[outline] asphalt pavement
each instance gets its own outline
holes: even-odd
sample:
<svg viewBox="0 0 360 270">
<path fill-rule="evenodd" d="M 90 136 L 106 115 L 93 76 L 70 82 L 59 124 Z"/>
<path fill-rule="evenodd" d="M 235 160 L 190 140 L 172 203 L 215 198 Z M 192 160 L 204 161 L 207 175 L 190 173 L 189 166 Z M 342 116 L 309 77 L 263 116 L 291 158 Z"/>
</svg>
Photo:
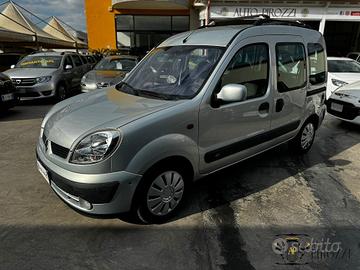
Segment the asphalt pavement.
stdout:
<svg viewBox="0 0 360 270">
<path fill-rule="evenodd" d="M 293 155 L 286 144 L 205 178 L 195 184 L 183 209 L 171 222 L 161 225 L 144 225 L 132 224 L 122 217 L 109 219 L 95 219 L 83 216 L 67 207 L 51 190 L 35 167 L 35 146 L 39 135 L 41 120 L 52 104 L 26 103 L 0 116 L 0 270 L 33 269 L 142 269 L 172 269 L 360 269 L 360 127 L 342 122 L 327 116 L 318 134 L 312 150 L 305 156 Z M 278 255 L 274 239 L 283 239 L 287 244 L 300 242 L 307 238 L 319 247 L 311 252 L 291 249 L 286 253 Z"/>
</svg>

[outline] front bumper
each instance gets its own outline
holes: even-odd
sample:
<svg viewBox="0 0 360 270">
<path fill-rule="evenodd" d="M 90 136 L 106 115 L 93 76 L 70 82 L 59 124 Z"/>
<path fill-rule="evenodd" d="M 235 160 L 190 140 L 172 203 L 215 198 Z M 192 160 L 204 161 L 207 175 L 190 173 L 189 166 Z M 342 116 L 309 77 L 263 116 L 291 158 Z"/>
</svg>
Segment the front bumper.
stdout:
<svg viewBox="0 0 360 270">
<path fill-rule="evenodd" d="M 7 108 L 11 108 L 15 106 L 19 103 L 19 98 L 15 93 L 1 94 L 0 92 L 0 110 L 3 107 Z M 2 97 L 4 95 L 10 95 L 8 94 L 12 94 L 12 99 L 7 100 L 3 100 Z"/>
<path fill-rule="evenodd" d="M 330 97 L 326 102 L 327 110 L 328 113 L 333 116 L 341 120 L 354 123 L 360 124 L 360 106 L 357 106 L 353 104 L 350 100 L 337 99 L 337 98 Z M 340 105 L 342 109 L 341 111 L 334 110 L 332 107 L 333 102 L 339 106 Z"/>
<path fill-rule="evenodd" d="M 123 171 L 104 174 L 82 174 L 69 171 L 62 168 L 56 165 L 47 159 L 45 154 L 40 146 L 40 141 L 36 149 L 37 159 L 45 169 L 48 174 L 50 185 L 54 191 L 61 199 L 72 207 L 84 213 L 92 215 L 108 215 L 128 212 L 131 208 L 132 201 L 136 188 L 142 177 L 143 176 Z M 89 202 L 91 206 L 89 210 Z"/>
<path fill-rule="evenodd" d="M 32 86 L 16 86 L 16 92 L 17 94 L 21 100 L 33 100 L 37 99 L 50 98 L 55 96 L 56 92 L 55 85 L 51 82 L 49 83 L 36 84 Z"/>
</svg>

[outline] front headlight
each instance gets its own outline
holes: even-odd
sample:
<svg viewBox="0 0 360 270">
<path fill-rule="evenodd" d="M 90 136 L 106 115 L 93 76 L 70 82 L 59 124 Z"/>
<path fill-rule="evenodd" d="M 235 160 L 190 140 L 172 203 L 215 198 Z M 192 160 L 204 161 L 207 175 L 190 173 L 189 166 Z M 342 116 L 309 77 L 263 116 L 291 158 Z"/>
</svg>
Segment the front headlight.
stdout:
<svg viewBox="0 0 360 270">
<path fill-rule="evenodd" d="M 96 163 L 101 161 L 105 159 L 112 154 L 121 139 L 121 135 L 119 131 L 115 130 L 110 130 L 108 131 L 100 131 L 89 135 L 80 141 L 75 148 L 70 159 L 70 163 L 81 164 L 87 164 Z"/>
<path fill-rule="evenodd" d="M 88 76 L 84 75 L 81 80 L 81 83 L 85 84 L 87 77 Z"/>
<path fill-rule="evenodd" d="M 36 78 L 36 82 L 39 83 L 45 83 L 51 81 L 52 77 L 50 76 L 42 76 L 44 77 L 40 77 Z"/>
<path fill-rule="evenodd" d="M 334 79 L 332 79 L 333 86 L 334 85 L 340 87 L 348 83 L 345 82 L 340 80 Z"/>
</svg>

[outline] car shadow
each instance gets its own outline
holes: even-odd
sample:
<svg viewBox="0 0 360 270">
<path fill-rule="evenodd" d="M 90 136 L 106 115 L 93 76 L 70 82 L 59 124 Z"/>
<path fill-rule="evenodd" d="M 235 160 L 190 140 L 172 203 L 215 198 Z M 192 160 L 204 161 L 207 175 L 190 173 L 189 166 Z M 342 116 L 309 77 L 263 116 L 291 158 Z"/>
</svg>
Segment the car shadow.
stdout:
<svg viewBox="0 0 360 270">
<path fill-rule="evenodd" d="M 0 122 L 5 122 L 21 120 L 27 120 L 44 118 L 46 114 L 51 108 L 51 107 L 57 103 L 53 98 L 44 98 L 44 99 L 21 101 L 14 107 L 6 111 L 0 111 Z M 80 89 L 76 89 L 70 94 L 68 98 L 75 96 L 81 93 Z"/>
<path fill-rule="evenodd" d="M 21 120 L 27 120 L 44 118 L 45 115 L 55 103 L 51 100 L 45 99 L 44 100 L 24 101 L 19 102 L 15 107 L 9 109 L 9 110 L 0 113 L 0 122 L 5 122 Z"/>
</svg>

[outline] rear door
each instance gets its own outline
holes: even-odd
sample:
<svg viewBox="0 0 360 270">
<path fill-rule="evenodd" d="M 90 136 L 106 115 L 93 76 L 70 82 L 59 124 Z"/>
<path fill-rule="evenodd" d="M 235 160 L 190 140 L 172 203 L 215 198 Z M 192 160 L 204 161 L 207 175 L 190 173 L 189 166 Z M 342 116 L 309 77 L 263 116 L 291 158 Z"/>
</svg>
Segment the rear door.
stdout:
<svg viewBox="0 0 360 270">
<path fill-rule="evenodd" d="M 199 139 L 200 161 L 200 169 L 201 173 L 207 173 L 238 161 L 255 153 L 263 146 L 264 139 L 263 135 L 269 131 L 270 127 L 272 104 L 270 60 L 270 47 L 263 37 L 254 37 L 245 39 L 237 44 L 226 59 L 215 80 L 216 85 L 215 89 L 209 89 L 212 93 L 212 98 L 224 85 L 231 84 L 241 84 L 247 87 L 248 95 L 245 101 L 223 104 L 217 107 L 210 101 L 204 101 L 200 108 L 199 119 Z"/>
<path fill-rule="evenodd" d="M 71 56 L 74 63 L 74 66 L 72 74 L 73 78 L 73 83 L 74 83 L 73 87 L 77 87 L 81 85 L 80 84 L 84 71 L 83 73 L 83 64 L 79 55 L 75 54 L 72 54 Z"/>
<path fill-rule="evenodd" d="M 272 132 L 278 134 L 278 137 L 283 136 L 284 141 L 288 137 L 290 138 L 300 125 L 305 112 L 305 108 L 307 84 L 307 70 L 306 51 L 302 37 L 298 36 L 274 36 L 272 40 L 272 47 L 275 58 L 276 81 L 275 86 L 273 115 L 271 123 L 271 128 Z"/>
</svg>

